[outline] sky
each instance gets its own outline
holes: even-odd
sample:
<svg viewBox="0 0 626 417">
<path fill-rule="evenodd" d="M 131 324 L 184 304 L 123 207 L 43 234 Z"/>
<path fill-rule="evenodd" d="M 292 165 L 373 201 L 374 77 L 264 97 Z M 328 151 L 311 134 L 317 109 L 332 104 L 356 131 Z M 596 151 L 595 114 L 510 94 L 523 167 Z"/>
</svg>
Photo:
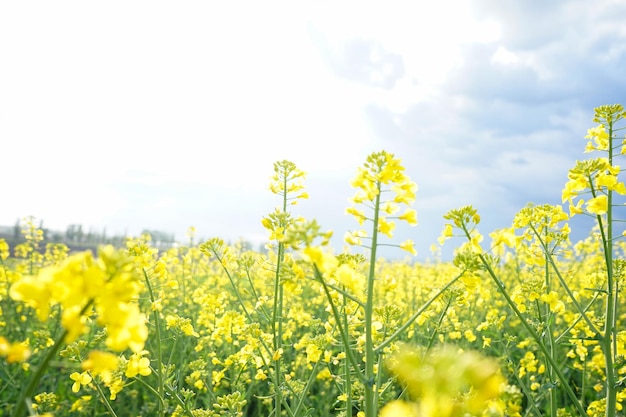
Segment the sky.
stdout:
<svg viewBox="0 0 626 417">
<path fill-rule="evenodd" d="M 514 215 L 529 202 L 559 204 L 567 173 L 577 159 L 585 159 L 586 130 L 592 126 L 593 107 L 626 101 L 626 0 L 570 0 L 310 1 L 102 1 L 56 1 L 0 2 L 0 176 L 3 190 L 0 202 L 0 225 L 12 225 L 23 216 L 33 216 L 48 229 L 65 230 L 70 223 L 112 234 L 136 235 L 147 229 L 171 233 L 184 243 L 188 226 L 196 227 L 199 240 L 216 236 L 233 241 L 242 238 L 257 244 L 268 239 L 260 220 L 280 202 L 268 189 L 275 161 L 288 159 L 307 173 L 306 186 L 311 198 L 293 208 L 294 214 L 317 219 L 323 229 L 335 231 L 334 245 L 341 251 L 343 233 L 359 226 L 345 211 L 354 192 L 349 183 L 369 153 L 383 149 L 402 159 L 406 172 L 419 186 L 416 203 L 419 225 L 413 228 L 399 225 L 390 244 L 413 238 L 421 259 L 427 258 L 444 224 L 443 213 L 471 203 L 480 211 L 482 234 L 510 225 Z"/>
</svg>

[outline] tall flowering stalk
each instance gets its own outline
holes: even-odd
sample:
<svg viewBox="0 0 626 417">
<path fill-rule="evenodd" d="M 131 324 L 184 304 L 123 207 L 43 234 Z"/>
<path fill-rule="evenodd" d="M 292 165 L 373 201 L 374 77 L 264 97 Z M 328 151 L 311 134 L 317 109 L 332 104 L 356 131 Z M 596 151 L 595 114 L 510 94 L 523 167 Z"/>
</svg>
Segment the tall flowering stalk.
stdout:
<svg viewBox="0 0 626 417">
<path fill-rule="evenodd" d="M 405 173 L 401 161 L 392 154 L 382 151 L 368 156 L 364 166 L 359 168 L 351 185 L 358 190 L 352 199 L 353 205 L 346 210 L 348 214 L 354 215 L 360 226 L 365 226 L 366 222 L 370 223 L 370 233 L 363 229 L 346 235 L 346 243 L 364 246 L 369 249 L 369 268 L 366 284 L 366 299 L 364 307 L 365 333 L 365 367 L 364 374 L 365 396 L 365 417 L 377 416 L 378 398 L 376 383 L 375 363 L 381 363 L 375 351 L 373 335 L 374 288 L 376 279 L 376 260 L 380 234 L 392 238 L 396 219 L 405 221 L 411 225 L 417 225 L 416 211 L 408 206 L 402 214 L 397 215 L 402 205 L 407 206 L 414 202 L 417 186 Z M 415 250 L 412 241 L 406 241 L 400 246 L 414 254 Z"/>
<path fill-rule="evenodd" d="M 283 344 L 283 324 L 284 320 L 283 309 L 284 286 L 282 281 L 286 247 L 285 238 L 287 232 L 300 219 L 294 219 L 288 209 L 290 205 L 295 205 L 299 200 L 308 198 L 308 194 L 304 190 L 303 180 L 305 176 L 304 172 L 298 169 L 294 163 L 286 160 L 274 162 L 274 173 L 269 189 L 275 194 L 281 197 L 281 204 L 274 211 L 262 220 L 264 227 L 270 231 L 270 240 L 277 244 L 277 253 L 274 278 L 274 296 L 272 313 L 271 317 L 273 334 L 273 351 L 272 358 L 274 367 L 273 382 L 275 391 L 274 416 L 280 416 L 283 402 L 283 371 L 282 366 Z"/>
<path fill-rule="evenodd" d="M 600 124 L 589 130 L 586 137 L 589 141 L 584 152 L 598 151 L 605 154 L 605 156 L 577 162 L 575 167 L 569 171 L 569 179 L 564 188 L 562 198 L 569 203 L 571 215 L 586 214 L 595 217 L 600 232 L 606 270 L 606 287 L 601 290 L 605 293 L 605 309 L 604 326 L 598 337 L 605 361 L 606 383 L 606 405 L 605 413 L 606 417 L 616 415 L 617 405 L 617 395 L 619 388 L 617 359 L 618 361 L 618 336 L 617 321 L 620 317 L 618 296 L 621 285 L 615 266 L 614 253 L 615 244 L 614 228 L 617 220 L 615 216 L 618 205 L 614 203 L 615 194 L 626 195 L 626 185 L 617 179 L 621 168 L 614 163 L 617 156 L 626 153 L 626 139 L 618 143 L 615 133 L 622 129 L 618 128 L 617 123 L 626 117 L 626 113 L 622 105 L 605 105 L 595 109 L 594 122 Z M 586 202 L 582 197 L 591 196 Z"/>
<path fill-rule="evenodd" d="M 358 190 L 352 199 L 353 205 L 345 211 L 354 217 L 363 228 L 345 233 L 345 243 L 363 248 L 370 253 L 365 276 L 360 273 L 358 256 L 345 255 L 335 257 L 312 243 L 316 233 L 300 233 L 304 247 L 303 258 L 314 265 L 314 276 L 321 284 L 330 306 L 343 345 L 346 368 L 342 398 L 346 402 L 345 413 L 351 413 L 353 406 L 352 387 L 350 366 L 363 389 L 363 406 L 359 416 L 372 417 L 377 416 L 380 397 L 383 387 L 383 355 L 400 336 L 404 333 L 435 300 L 461 278 L 464 271 L 449 282 L 392 332 L 377 333 L 382 324 L 375 321 L 375 284 L 377 280 L 377 254 L 380 246 L 396 246 L 412 254 L 416 254 L 413 241 L 407 240 L 398 245 L 381 243 L 383 237 L 392 238 L 397 220 L 404 221 L 413 226 L 417 224 L 417 212 L 410 206 L 415 199 L 416 185 L 406 174 L 400 160 L 390 153 L 382 151 L 368 156 L 364 165 L 359 169 L 352 185 Z M 363 337 L 356 341 L 351 338 L 349 314 L 346 305 L 347 300 L 363 312 Z M 365 302 L 357 292 L 362 278 L 364 282 Z M 326 234 L 321 246 L 329 242 Z M 338 300 L 337 294 L 343 297 Z"/>
<path fill-rule="evenodd" d="M 522 325 L 540 349 L 550 367 L 550 372 L 554 374 L 555 379 L 549 382 L 556 388 L 558 382 L 580 414 L 584 415 L 584 410 L 569 383 L 549 345 L 543 337 L 545 322 L 536 327 L 536 321 L 525 315 L 526 307 L 515 299 L 515 294 L 508 289 L 497 273 L 497 258 L 484 251 L 481 245 L 483 237 L 477 229 L 480 219 L 476 209 L 471 206 L 465 206 L 461 208 L 450 211 L 443 217 L 451 222 L 446 224 L 440 238 L 440 244 L 455 235 L 455 230 L 468 240 L 457 251 L 455 260 L 462 258 L 474 259 L 492 280 Z M 507 230 L 492 234 L 496 246 L 504 242 L 513 246 L 517 244 L 518 238 L 512 230 Z M 542 216 L 536 214 L 536 210 L 530 210 L 526 213 L 531 217 L 521 220 L 519 214 L 516 220 L 517 225 L 524 224 L 528 225 Z M 548 223 L 551 227 L 555 227 L 563 218 L 559 209 L 548 210 L 551 214 Z M 540 254 L 531 261 L 532 264 L 541 264 L 544 254 Z M 548 252 L 543 252 L 548 256 Z"/>
<path fill-rule="evenodd" d="M 349 245 L 363 248 L 370 254 L 364 277 L 358 269 L 359 257 L 344 254 L 336 258 L 312 243 L 316 233 L 300 233 L 304 248 L 302 257 L 314 265 L 314 277 L 320 282 L 328 300 L 343 346 L 346 362 L 343 399 L 346 404 L 345 411 L 349 416 L 353 407 L 352 385 L 350 367 L 363 388 L 363 407 L 358 416 L 372 417 L 377 416 L 381 393 L 384 389 L 383 382 L 384 353 L 394 349 L 391 345 L 446 291 L 450 289 L 464 274 L 467 269 L 461 266 L 460 273 L 441 288 L 416 311 L 390 332 L 378 333 L 381 323 L 375 321 L 375 285 L 377 281 L 377 259 L 379 246 L 396 246 L 415 256 L 414 241 L 407 240 L 399 244 L 380 243 L 382 238 L 392 238 L 398 219 L 414 227 L 417 223 L 417 213 L 411 206 L 415 199 L 417 186 L 406 174 L 400 160 L 390 153 L 383 151 L 370 154 L 352 182 L 357 191 L 352 199 L 352 206 L 346 209 L 346 213 L 352 215 L 362 228 L 347 232 L 344 239 Z M 347 300 L 363 312 L 364 338 L 355 341 L 351 337 L 346 304 Z M 361 278 L 364 282 L 365 302 L 359 293 Z M 325 235 L 321 247 L 327 243 L 329 235 Z M 339 300 L 337 294 L 343 296 Z"/>
<path fill-rule="evenodd" d="M 519 212 L 514 219 L 513 227 L 492 233 L 494 253 L 505 245 L 516 249 L 518 261 L 523 259 L 525 277 L 515 289 L 506 288 L 496 272 L 498 259 L 484 251 L 481 244 L 483 238 L 476 228 L 481 219 L 472 206 L 452 210 L 443 217 L 451 222 L 445 225 L 439 243 L 455 235 L 455 231 L 468 240 L 457 253 L 468 253 L 478 259 L 525 329 L 537 345 L 545 358 L 548 381 L 550 415 L 557 415 L 559 397 L 555 392 L 562 389 L 580 416 L 599 416 L 601 410 L 606 417 L 615 416 L 618 409 L 618 393 L 623 380 L 619 380 L 623 351 L 618 333 L 620 279 L 619 262 L 614 259 L 616 246 L 614 228 L 617 221 L 615 195 L 626 195 L 626 186 L 617 179 L 621 169 L 614 162 L 616 155 L 626 153 L 625 140 L 616 145 L 617 122 L 626 117 L 626 113 L 621 105 L 610 105 L 596 108 L 594 121 L 600 124 L 588 131 L 586 152 L 603 151 L 607 156 L 580 161 L 569 172 L 569 180 L 562 191 L 562 201 L 569 204 L 569 216 L 558 206 L 545 205 L 539 206 L 530 205 Z M 561 270 L 558 259 L 566 251 L 570 230 L 567 220 L 581 214 L 595 218 L 599 231 L 604 267 L 605 280 L 601 280 L 598 288 L 585 288 L 595 293 L 586 306 L 581 301 L 582 295 L 571 288 L 566 276 Z M 604 360 L 605 384 L 595 385 L 606 392 L 605 399 L 591 402 L 585 411 L 582 402 L 576 395 L 567 376 L 558 353 L 559 341 L 566 339 L 578 340 L 572 330 L 578 321 L 588 328 L 586 341 L 599 345 Z M 578 319 L 560 335 L 554 335 L 555 318 L 564 312 L 565 306 L 556 291 L 557 282 L 567 297 L 567 302 L 574 306 Z M 604 316 L 599 321 L 590 307 L 604 301 Z M 587 356 L 586 349 L 579 351 L 581 356 Z"/>
</svg>

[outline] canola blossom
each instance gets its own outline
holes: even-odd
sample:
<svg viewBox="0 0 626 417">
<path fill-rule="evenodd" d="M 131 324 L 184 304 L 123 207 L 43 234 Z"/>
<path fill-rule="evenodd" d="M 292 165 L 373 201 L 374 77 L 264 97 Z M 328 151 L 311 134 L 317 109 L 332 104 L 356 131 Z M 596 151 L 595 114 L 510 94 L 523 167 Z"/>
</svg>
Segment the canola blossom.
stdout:
<svg viewBox="0 0 626 417">
<path fill-rule="evenodd" d="M 277 199 L 276 208 L 259 220 L 267 231 L 267 245 L 257 252 L 240 243 L 228 243 L 218 237 L 197 243 L 193 226 L 188 231 L 189 244 L 158 250 L 148 234 L 126 240 L 124 247 L 73 253 L 63 244 L 48 242 L 33 218 L 24 218 L 20 243 L 0 242 L 0 411 L 9 416 L 149 415 L 154 416 L 344 416 L 374 417 L 615 416 L 623 414 L 626 397 L 626 341 L 623 280 L 626 275 L 626 247 L 623 212 L 625 189 L 619 164 L 626 140 L 619 137 L 626 113 L 620 104 L 595 108 L 594 123 L 580 149 L 590 157 L 573 165 L 562 190 L 561 205 L 534 203 L 520 208 L 508 227 L 493 231 L 482 230 L 479 210 L 462 203 L 448 212 L 431 261 L 416 262 L 415 242 L 420 240 L 417 210 L 412 206 L 420 196 L 401 159 L 386 151 L 370 153 L 351 181 L 355 191 L 345 211 L 352 225 L 342 233 L 344 250 L 333 247 L 333 231 L 324 229 L 323 222 L 298 216 L 298 206 L 307 203 L 306 176 L 291 160 L 276 161 L 268 189 Z M 594 219 L 595 227 L 581 241 L 571 241 L 575 215 Z M 378 250 L 383 246 L 394 248 L 401 254 L 396 261 L 380 258 Z M 453 260 L 444 261 L 439 258 L 440 245 L 455 245 Z M 408 230 L 411 239 L 397 239 Z"/>
</svg>

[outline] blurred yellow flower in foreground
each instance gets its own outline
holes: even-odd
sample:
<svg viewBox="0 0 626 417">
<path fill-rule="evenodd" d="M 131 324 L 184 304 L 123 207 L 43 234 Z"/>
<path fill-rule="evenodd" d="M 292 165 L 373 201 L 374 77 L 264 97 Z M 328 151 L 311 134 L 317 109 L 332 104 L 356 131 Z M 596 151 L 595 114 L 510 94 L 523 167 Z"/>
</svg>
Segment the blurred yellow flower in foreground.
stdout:
<svg viewBox="0 0 626 417">
<path fill-rule="evenodd" d="M 391 372 L 397 376 L 399 381 L 404 384 L 415 403 L 392 402 L 380 412 L 382 416 L 386 416 L 461 417 L 468 413 L 475 414 L 482 412 L 487 402 L 498 397 L 504 380 L 495 361 L 484 357 L 475 352 L 458 350 L 450 347 L 444 347 L 432 351 L 425 356 L 418 348 L 402 345 L 400 350 L 389 358 L 387 365 Z"/>
</svg>

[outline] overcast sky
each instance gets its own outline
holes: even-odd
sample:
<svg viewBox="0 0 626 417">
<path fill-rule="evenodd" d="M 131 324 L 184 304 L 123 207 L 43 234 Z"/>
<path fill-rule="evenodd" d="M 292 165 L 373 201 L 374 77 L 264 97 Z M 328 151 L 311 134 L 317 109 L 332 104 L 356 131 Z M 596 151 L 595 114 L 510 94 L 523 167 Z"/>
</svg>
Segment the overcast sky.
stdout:
<svg viewBox="0 0 626 417">
<path fill-rule="evenodd" d="M 5 1 L 0 3 L 0 124 L 2 199 L 0 203 L 0 225 L 13 225 L 19 217 L 31 215 L 43 220 L 46 228 L 64 230 L 69 223 L 114 233 L 137 234 L 148 228 L 173 233 L 183 241 L 187 227 L 196 226 L 200 237 L 244 238 L 258 243 L 268 236 L 259 222 L 279 201 L 267 190 L 274 160 L 289 159 L 306 172 L 310 198 L 295 210 L 341 236 L 358 224 L 343 213 L 353 192 L 348 183 L 367 154 L 384 148 L 402 159 L 411 178 L 419 185 L 416 206 L 420 225 L 397 230 L 395 242 L 412 237 L 423 259 L 443 226 L 442 215 L 450 209 L 471 203 L 480 210 L 483 234 L 510 224 L 514 214 L 527 203 L 558 203 L 569 167 L 584 156 L 585 134 L 597 105 L 626 102 L 626 0 L 489 0 L 389 1 L 373 3 L 361 1 L 230 1 L 79 1 Z"/>
</svg>

